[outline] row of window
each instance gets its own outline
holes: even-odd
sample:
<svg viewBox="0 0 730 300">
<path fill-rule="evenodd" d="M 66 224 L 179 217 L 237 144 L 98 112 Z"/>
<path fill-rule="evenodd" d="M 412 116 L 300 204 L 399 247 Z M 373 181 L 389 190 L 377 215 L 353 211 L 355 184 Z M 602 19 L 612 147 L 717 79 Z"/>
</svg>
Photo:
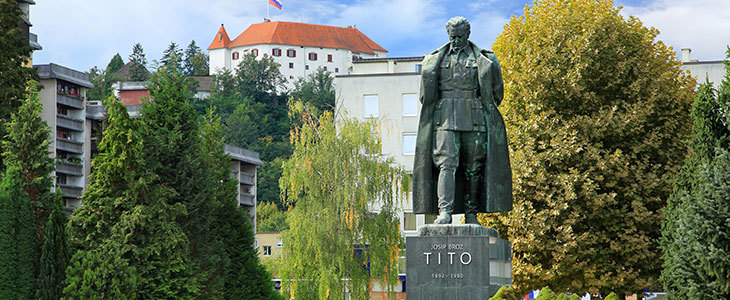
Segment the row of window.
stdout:
<svg viewBox="0 0 730 300">
<path fill-rule="evenodd" d="M 402 94 L 402 106 L 403 116 L 417 116 L 417 94 Z M 378 117 L 378 112 L 379 108 L 378 103 L 378 95 L 363 95 L 364 109 L 364 117 Z"/>
<path fill-rule="evenodd" d="M 311 52 L 307 54 L 310 61 L 317 61 L 318 57 L 318 53 Z M 282 55 L 281 48 L 273 48 L 272 51 L 272 56 L 279 57 Z M 292 58 L 296 57 L 296 49 L 287 49 L 286 56 Z M 239 52 L 232 52 L 232 60 L 239 60 L 240 56 Z M 333 62 L 333 54 L 327 54 L 327 62 Z M 252 49 L 250 52 L 254 54 L 254 56 L 258 56 L 258 49 Z M 245 53 L 249 51 L 248 49 L 241 51 Z"/>
</svg>

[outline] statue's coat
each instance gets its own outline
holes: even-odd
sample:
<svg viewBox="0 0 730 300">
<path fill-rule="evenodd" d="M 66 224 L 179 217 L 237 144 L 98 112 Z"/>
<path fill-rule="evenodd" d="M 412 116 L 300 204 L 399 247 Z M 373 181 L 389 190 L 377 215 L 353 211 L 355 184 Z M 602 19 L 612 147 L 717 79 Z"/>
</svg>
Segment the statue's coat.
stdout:
<svg viewBox="0 0 730 300">
<path fill-rule="evenodd" d="M 502 102 L 504 91 L 500 67 L 495 54 L 491 51 L 483 49 L 469 42 L 477 58 L 479 93 L 485 112 L 488 135 L 487 155 L 482 186 L 480 190 L 481 201 L 478 201 L 478 212 L 497 212 L 510 211 L 512 207 L 512 180 L 505 125 L 502 116 L 497 107 Z M 446 44 L 423 58 L 422 67 L 420 101 L 422 105 L 415 154 L 413 173 L 413 212 L 417 214 L 438 214 L 438 199 L 436 191 L 439 170 L 435 166 L 432 159 L 432 149 L 434 134 L 433 115 L 434 109 L 439 100 L 439 65 L 445 55 L 450 49 L 450 44 Z M 464 197 L 467 188 L 464 169 L 460 164 L 456 172 L 456 187 L 453 213 L 464 213 Z"/>
</svg>

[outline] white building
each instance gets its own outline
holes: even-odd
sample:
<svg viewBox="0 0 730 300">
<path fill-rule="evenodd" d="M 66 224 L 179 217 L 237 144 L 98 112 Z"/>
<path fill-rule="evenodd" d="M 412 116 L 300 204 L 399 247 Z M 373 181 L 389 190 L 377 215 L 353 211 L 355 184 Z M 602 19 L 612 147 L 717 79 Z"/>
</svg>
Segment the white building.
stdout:
<svg viewBox="0 0 730 300">
<path fill-rule="evenodd" d="M 680 51 L 682 51 L 681 64 L 682 62 L 681 70 L 688 70 L 692 76 L 696 78 L 698 85 L 703 84 L 707 81 L 712 82 L 715 89 L 719 88 L 725 75 L 724 61 L 720 60 L 714 61 L 699 61 L 690 57 L 691 49 L 685 48 Z"/>
<path fill-rule="evenodd" d="M 300 77 L 304 77 L 322 67 L 336 75 L 341 74 L 351 74 L 353 65 L 353 59 L 364 58 L 384 58 L 387 51 L 354 27 L 339 27 L 289 22 L 276 22 L 266 21 L 262 23 L 253 24 L 232 41 L 222 24 L 209 48 L 209 56 L 210 76 L 224 69 L 234 70 L 242 60 L 243 56 L 248 53 L 254 53 L 257 57 L 270 56 L 281 65 L 280 70 L 287 80 L 287 87 L 293 87 L 293 82 Z"/>
<path fill-rule="evenodd" d="M 406 169 L 407 173 L 412 173 L 415 149 L 416 138 L 421 105 L 418 100 L 420 85 L 420 70 L 422 57 L 402 57 L 400 58 L 384 58 L 356 59 L 353 63 L 353 70 L 351 74 L 336 76 L 334 82 L 337 110 L 342 113 L 337 118 L 356 118 L 364 121 L 375 118 L 382 123 L 382 153 L 393 158 Z M 427 223 L 432 223 L 436 216 L 418 215 L 412 214 L 412 202 L 410 194 L 408 199 L 403 205 L 401 215 L 401 227 L 406 236 L 415 235 L 417 228 Z"/>
</svg>

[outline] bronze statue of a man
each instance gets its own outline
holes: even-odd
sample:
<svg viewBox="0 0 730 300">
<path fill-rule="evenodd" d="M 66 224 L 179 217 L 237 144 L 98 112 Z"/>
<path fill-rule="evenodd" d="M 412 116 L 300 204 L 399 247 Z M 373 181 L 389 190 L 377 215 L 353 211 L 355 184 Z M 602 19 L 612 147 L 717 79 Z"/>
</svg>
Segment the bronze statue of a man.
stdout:
<svg viewBox="0 0 730 300">
<path fill-rule="evenodd" d="M 499 212 L 512 210 L 512 179 L 504 121 L 497 107 L 503 99 L 503 84 L 500 67 L 495 54 L 489 50 L 482 49 L 469 41 L 470 25 L 464 17 L 453 17 L 446 25 L 450 42 L 425 57 L 422 63 L 421 87 L 420 100 L 422 104 L 416 147 L 413 177 L 413 212 L 419 214 L 439 214 L 435 224 L 449 224 L 453 213 L 465 213 L 465 223 L 470 224 L 479 224 L 476 217 L 477 212 Z"/>
</svg>

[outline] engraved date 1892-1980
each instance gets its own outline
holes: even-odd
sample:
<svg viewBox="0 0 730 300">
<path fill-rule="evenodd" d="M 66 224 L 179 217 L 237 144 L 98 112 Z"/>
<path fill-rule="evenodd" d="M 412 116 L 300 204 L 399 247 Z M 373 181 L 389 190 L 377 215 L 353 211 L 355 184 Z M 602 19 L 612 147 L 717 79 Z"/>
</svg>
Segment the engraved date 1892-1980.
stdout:
<svg viewBox="0 0 730 300">
<path fill-rule="evenodd" d="M 464 274 L 462 273 L 432 273 L 432 278 L 437 279 L 462 279 L 464 278 Z"/>
</svg>

